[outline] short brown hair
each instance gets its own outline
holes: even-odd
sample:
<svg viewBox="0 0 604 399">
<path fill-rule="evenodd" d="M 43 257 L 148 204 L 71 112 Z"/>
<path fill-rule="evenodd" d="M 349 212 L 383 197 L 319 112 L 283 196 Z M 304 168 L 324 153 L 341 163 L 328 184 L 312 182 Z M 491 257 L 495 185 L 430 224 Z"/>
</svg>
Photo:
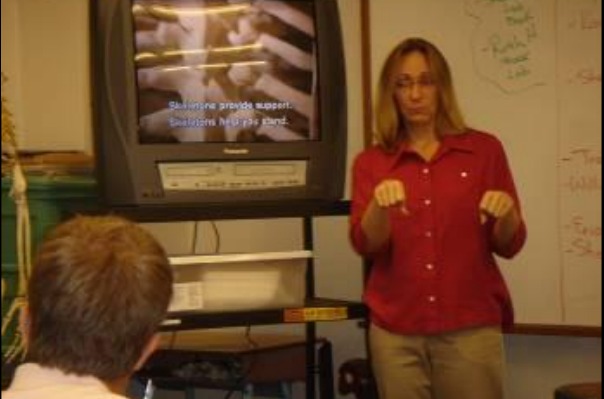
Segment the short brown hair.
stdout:
<svg viewBox="0 0 604 399">
<path fill-rule="evenodd" d="M 38 251 L 28 289 L 30 320 L 28 360 L 46 367 L 58 368 L 65 372 L 80 375 L 92 375 L 102 380 L 109 381 L 128 375 L 134 368 L 144 348 L 164 318 L 172 293 L 172 272 L 164 250 L 152 236 L 139 225 L 121 218 L 112 216 L 78 216 L 56 227 L 43 242 Z"/>
<path fill-rule="evenodd" d="M 392 149 L 401 136 L 406 134 L 404 120 L 397 107 L 394 97 L 394 89 L 395 85 L 394 78 L 395 69 L 400 60 L 414 52 L 418 52 L 424 55 L 430 68 L 437 90 L 438 100 L 437 129 L 439 134 L 452 132 L 459 133 L 467 130 L 455 95 L 450 68 L 445 58 L 435 45 L 421 38 L 411 38 L 403 41 L 394 48 L 387 58 L 382 68 L 376 95 L 376 142 L 386 149 Z"/>
</svg>

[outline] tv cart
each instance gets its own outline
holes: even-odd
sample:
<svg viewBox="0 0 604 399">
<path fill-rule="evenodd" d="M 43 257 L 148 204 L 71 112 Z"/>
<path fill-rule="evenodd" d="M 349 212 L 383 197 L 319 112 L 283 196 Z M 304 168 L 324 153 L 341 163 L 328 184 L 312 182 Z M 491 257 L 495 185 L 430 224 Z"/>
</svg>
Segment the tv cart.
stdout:
<svg viewBox="0 0 604 399">
<path fill-rule="evenodd" d="M 355 319 L 363 319 L 367 316 L 365 306 L 360 302 L 353 302 L 327 298 L 316 297 L 315 283 L 314 258 L 307 259 L 305 299 L 305 306 L 284 308 L 234 311 L 182 312 L 170 314 L 168 319 L 161 328 L 162 332 L 185 331 L 225 327 L 268 325 L 286 324 L 290 323 L 305 324 L 306 399 L 315 399 L 317 388 L 317 369 L 320 374 L 320 399 L 334 399 L 333 366 L 331 356 L 331 343 L 317 339 L 316 322 L 332 322 Z M 232 204 L 206 204 L 194 206 L 151 206 L 131 208 L 111 208 L 112 213 L 124 216 L 139 222 L 165 222 L 240 219 L 299 218 L 302 222 L 304 250 L 314 250 L 313 218 L 325 216 L 345 216 L 349 214 L 350 204 L 346 201 L 329 202 L 317 201 L 281 201 L 279 202 L 268 202 L 248 203 L 244 205 Z M 317 360 L 317 343 L 321 343 L 319 356 Z"/>
</svg>

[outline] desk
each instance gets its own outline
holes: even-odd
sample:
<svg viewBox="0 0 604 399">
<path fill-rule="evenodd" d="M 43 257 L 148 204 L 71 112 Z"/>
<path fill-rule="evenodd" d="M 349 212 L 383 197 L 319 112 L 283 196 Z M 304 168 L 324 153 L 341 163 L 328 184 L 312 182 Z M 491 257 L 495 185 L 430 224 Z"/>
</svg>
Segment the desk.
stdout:
<svg viewBox="0 0 604 399">
<path fill-rule="evenodd" d="M 321 399 L 330 399 L 334 398 L 333 385 L 333 369 L 331 345 L 326 339 L 317 339 L 318 363 L 309 370 L 306 363 L 307 342 L 303 336 L 279 334 L 243 334 L 219 332 L 213 331 L 185 331 L 177 333 L 162 333 L 160 348 L 137 374 L 137 379 L 151 379 L 158 388 L 184 391 L 188 388 L 197 388 L 263 392 L 283 388 L 283 383 L 304 382 L 308 372 L 318 375 Z"/>
</svg>

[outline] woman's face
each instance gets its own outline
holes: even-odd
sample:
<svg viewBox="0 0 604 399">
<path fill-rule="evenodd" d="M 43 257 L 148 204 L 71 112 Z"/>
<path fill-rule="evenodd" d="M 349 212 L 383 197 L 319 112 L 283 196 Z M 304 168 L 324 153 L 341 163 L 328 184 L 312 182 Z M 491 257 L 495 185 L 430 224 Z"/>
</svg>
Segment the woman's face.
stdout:
<svg viewBox="0 0 604 399">
<path fill-rule="evenodd" d="M 433 127 L 435 123 L 438 105 L 437 91 L 431 71 L 425 56 L 419 52 L 412 52 L 402 58 L 399 62 L 394 71 L 394 95 L 398 110 L 404 117 L 408 128 L 421 127 Z"/>
</svg>

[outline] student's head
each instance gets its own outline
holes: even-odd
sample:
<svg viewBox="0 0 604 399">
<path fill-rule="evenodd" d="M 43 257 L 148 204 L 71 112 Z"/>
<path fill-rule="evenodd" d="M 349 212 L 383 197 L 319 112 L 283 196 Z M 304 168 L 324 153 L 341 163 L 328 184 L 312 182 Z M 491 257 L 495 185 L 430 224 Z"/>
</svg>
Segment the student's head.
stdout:
<svg viewBox="0 0 604 399">
<path fill-rule="evenodd" d="M 435 128 L 438 134 L 454 133 L 465 130 L 465 125 L 456 99 L 449 65 L 440 51 L 428 41 L 418 38 L 411 38 L 402 42 L 394 48 L 385 61 L 381 73 L 376 96 L 376 137 L 378 144 L 390 150 L 401 139 L 406 137 L 409 130 L 420 125 L 429 125 Z"/>
<path fill-rule="evenodd" d="M 94 376 L 105 381 L 112 381 L 130 375 L 153 349 L 157 328 L 164 318 L 172 293 L 172 273 L 164 250 L 152 236 L 138 225 L 118 217 L 108 216 L 78 216 L 56 227 L 39 247 L 28 288 L 28 310 L 21 322 L 28 347 L 28 360 L 50 368 L 57 368 L 70 374 Z"/>
</svg>

